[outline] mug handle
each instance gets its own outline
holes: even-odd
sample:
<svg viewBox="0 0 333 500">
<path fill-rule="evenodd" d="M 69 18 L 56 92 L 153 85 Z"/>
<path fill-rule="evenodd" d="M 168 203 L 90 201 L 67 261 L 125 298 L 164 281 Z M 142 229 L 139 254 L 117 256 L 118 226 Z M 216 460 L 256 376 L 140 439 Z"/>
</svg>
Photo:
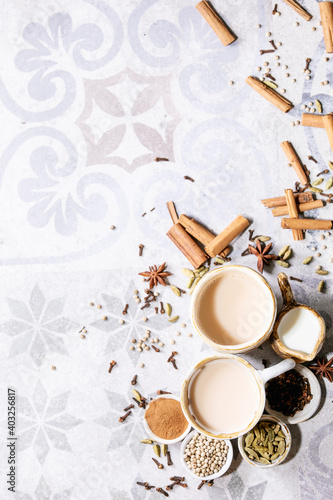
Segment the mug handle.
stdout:
<svg viewBox="0 0 333 500">
<path fill-rule="evenodd" d="M 288 371 L 294 368 L 296 364 L 295 360 L 291 358 L 288 358 L 271 367 L 267 368 L 263 370 L 258 370 L 258 373 L 265 386 L 266 382 L 272 378 L 276 377 L 287 371 Z"/>
<path fill-rule="evenodd" d="M 287 277 L 285 273 L 279 273 L 277 277 L 278 282 L 282 296 L 284 306 L 288 306 L 296 304 L 290 284 Z"/>
</svg>

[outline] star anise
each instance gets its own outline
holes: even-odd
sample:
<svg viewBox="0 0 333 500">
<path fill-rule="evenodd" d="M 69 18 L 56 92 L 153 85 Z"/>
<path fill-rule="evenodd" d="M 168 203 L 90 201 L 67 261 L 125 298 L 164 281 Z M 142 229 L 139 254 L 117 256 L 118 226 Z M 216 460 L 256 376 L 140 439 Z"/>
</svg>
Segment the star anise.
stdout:
<svg viewBox="0 0 333 500">
<path fill-rule="evenodd" d="M 333 372 L 333 366 L 331 366 L 333 361 L 333 356 L 331 359 L 326 362 L 325 363 L 325 358 L 322 358 L 321 362 L 317 357 L 316 361 L 316 365 L 310 366 L 308 367 L 312 370 L 314 370 L 317 375 L 319 375 L 320 379 L 323 379 L 323 377 L 327 378 L 332 383 L 332 379 L 331 372 Z"/>
<path fill-rule="evenodd" d="M 267 244 L 262 247 L 261 243 L 259 239 L 257 239 L 256 242 L 256 247 L 252 246 L 253 245 L 248 245 L 248 250 L 257 257 L 258 261 L 257 262 L 257 267 L 259 272 L 262 273 L 264 268 L 264 264 L 265 264 L 269 265 L 269 261 L 271 260 L 275 260 L 279 257 L 273 254 L 269 254 L 270 251 L 272 247 L 272 243 Z"/>
<path fill-rule="evenodd" d="M 150 266 L 149 267 L 149 271 L 139 273 L 139 275 L 146 277 L 145 281 L 149 281 L 149 289 L 153 288 L 159 283 L 164 286 L 166 286 L 166 283 L 164 279 L 169 276 L 173 274 L 171 273 L 163 271 L 166 267 L 166 263 L 164 263 L 158 267 L 156 265 Z"/>
</svg>

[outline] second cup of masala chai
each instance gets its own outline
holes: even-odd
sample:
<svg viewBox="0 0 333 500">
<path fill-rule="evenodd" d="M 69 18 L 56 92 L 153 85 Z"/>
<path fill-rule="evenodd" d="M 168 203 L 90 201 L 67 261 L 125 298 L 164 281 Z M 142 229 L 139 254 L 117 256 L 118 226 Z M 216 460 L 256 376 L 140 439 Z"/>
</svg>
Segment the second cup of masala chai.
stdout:
<svg viewBox="0 0 333 500">
<path fill-rule="evenodd" d="M 204 276 L 194 291 L 191 304 L 191 317 L 195 328 L 205 342 L 218 351 L 233 353 L 242 353 L 256 348 L 268 338 L 272 330 L 276 316 L 277 308 L 275 296 L 269 284 L 259 273 L 245 266 L 229 265 L 209 272 Z"/>
</svg>

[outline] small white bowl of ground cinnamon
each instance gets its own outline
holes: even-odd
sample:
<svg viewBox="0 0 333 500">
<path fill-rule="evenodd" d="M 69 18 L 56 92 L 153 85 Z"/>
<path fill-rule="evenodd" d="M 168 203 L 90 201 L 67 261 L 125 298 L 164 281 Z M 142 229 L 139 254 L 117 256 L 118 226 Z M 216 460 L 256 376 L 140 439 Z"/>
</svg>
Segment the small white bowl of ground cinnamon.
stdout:
<svg viewBox="0 0 333 500">
<path fill-rule="evenodd" d="M 158 396 L 150 402 L 148 407 L 145 412 L 144 417 L 144 426 L 146 431 L 150 438 L 159 443 L 166 444 L 176 443 L 182 441 L 190 431 L 191 425 L 185 417 L 181 407 L 180 398 L 171 394 Z"/>
</svg>

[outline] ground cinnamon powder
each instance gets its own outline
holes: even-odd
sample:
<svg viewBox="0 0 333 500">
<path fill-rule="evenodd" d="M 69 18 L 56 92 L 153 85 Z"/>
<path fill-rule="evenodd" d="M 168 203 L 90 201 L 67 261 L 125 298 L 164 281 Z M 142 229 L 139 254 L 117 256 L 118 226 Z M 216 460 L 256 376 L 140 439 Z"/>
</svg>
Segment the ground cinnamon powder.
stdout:
<svg viewBox="0 0 333 500">
<path fill-rule="evenodd" d="M 188 427 L 188 423 L 182 411 L 180 402 L 176 400 L 168 398 L 158 398 L 158 399 L 151 401 L 148 408 L 145 413 L 145 418 L 150 428 L 155 435 L 163 439 L 172 440 L 182 435 Z"/>
</svg>

